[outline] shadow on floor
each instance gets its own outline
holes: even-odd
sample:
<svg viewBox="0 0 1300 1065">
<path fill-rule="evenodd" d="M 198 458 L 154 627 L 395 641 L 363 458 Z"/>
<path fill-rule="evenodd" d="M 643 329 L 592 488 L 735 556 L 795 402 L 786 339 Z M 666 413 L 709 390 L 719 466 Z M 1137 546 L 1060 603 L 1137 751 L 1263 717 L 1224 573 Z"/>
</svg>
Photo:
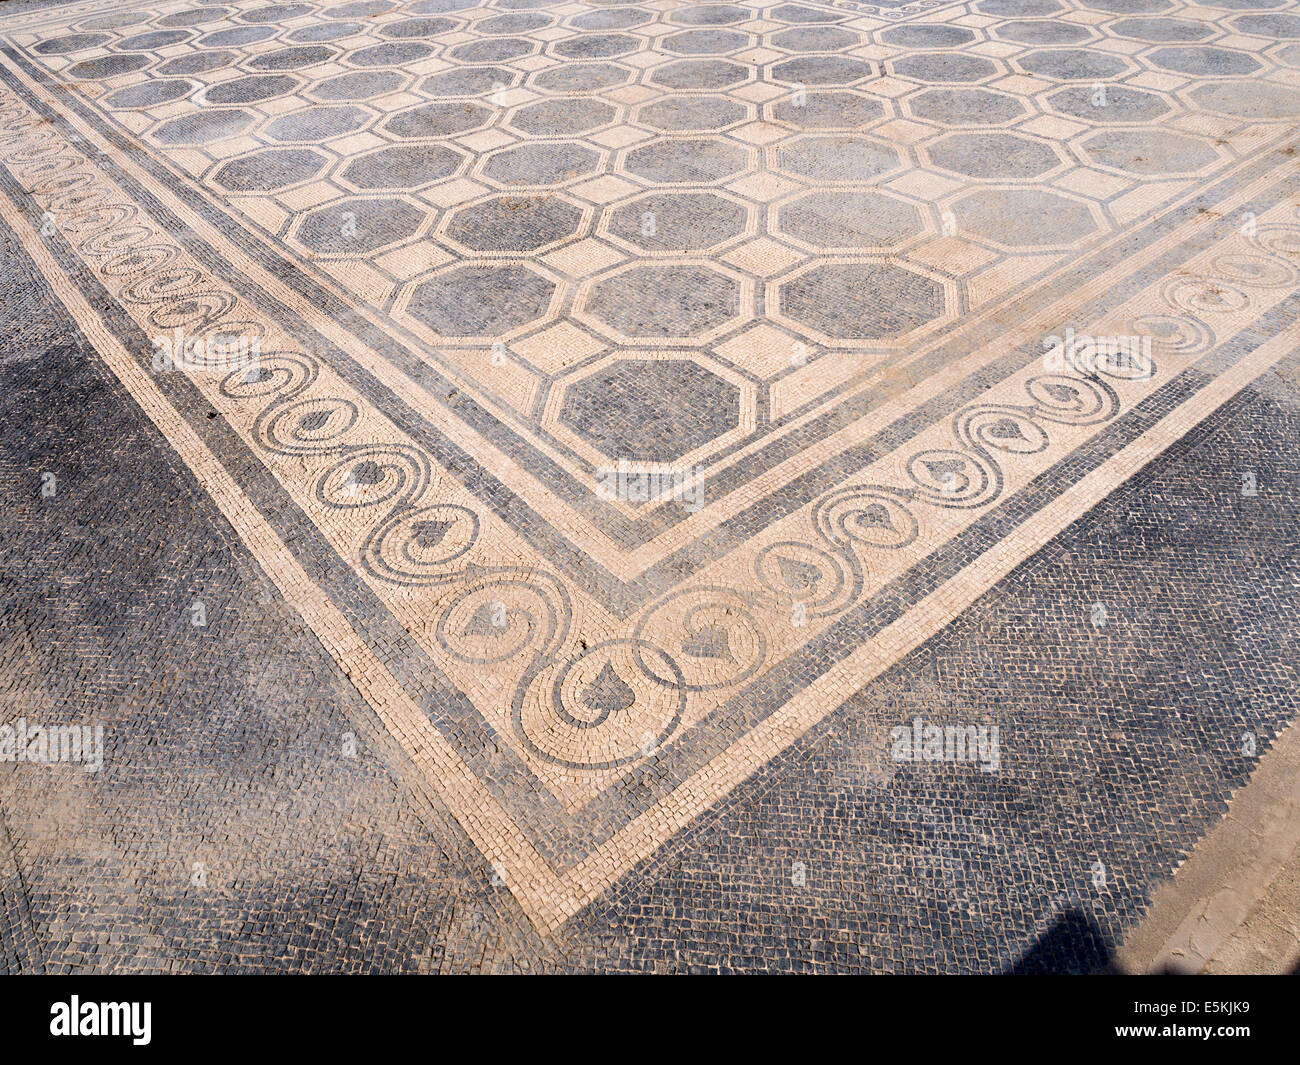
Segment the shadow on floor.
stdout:
<svg viewBox="0 0 1300 1065">
<path fill-rule="evenodd" d="M 1115 962 L 1113 946 L 1092 917 L 1081 910 L 1075 909 L 1062 914 L 1025 955 L 1005 971 L 1009 975 L 1121 975 L 1125 972 Z"/>
</svg>

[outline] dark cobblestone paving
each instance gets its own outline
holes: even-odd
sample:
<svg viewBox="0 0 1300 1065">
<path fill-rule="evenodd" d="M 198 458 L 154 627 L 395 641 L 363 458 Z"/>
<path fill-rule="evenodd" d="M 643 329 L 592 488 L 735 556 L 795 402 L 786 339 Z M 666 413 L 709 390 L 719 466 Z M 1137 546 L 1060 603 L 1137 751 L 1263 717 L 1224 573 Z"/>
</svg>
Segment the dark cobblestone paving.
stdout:
<svg viewBox="0 0 1300 1065">
<path fill-rule="evenodd" d="M 542 942 L 446 813 L 412 800 L 363 732 L 353 759 L 342 752 L 365 707 L 255 567 L 157 434 L 96 366 L 57 305 L 39 302 L 20 250 L 6 240 L 3 312 L 3 419 L 25 430 L 2 435 L 4 703 L 45 720 L 105 722 L 113 771 L 97 776 L 0 768 L 5 834 L 1 956 L 6 971 L 996 971 L 1014 966 L 1061 919 L 1047 968 L 1096 968 L 1160 881 L 1246 779 L 1253 761 L 1239 754 L 1243 731 L 1267 738 L 1296 715 L 1300 417 L 1289 381 L 1252 389 L 1123 490 L 1051 543 L 959 621 L 862 692 L 552 939 Z M 965 767 L 898 767 L 887 760 L 887 729 L 916 717 L 1001 724 L 1004 770 L 994 778 Z M 54 465 L 67 489 L 55 504 L 38 497 L 39 474 Z M 1108 602 L 1113 623 L 1100 633 L 1088 623 L 1091 603 Z M 1243 462 L 1256 473 L 1260 494 L 1244 500 L 1237 491 Z M 207 630 L 188 624 L 194 599 L 207 603 Z M 1095 860 L 1110 871 L 1105 891 L 1091 886 Z M 803 862 L 806 886 L 791 882 Z"/>
<path fill-rule="evenodd" d="M 1300 95 L 1300 20 L 1291 1 L 992 0 L 687 2 L 75 0 L 0 7 L 0 970 L 11 971 L 1096 971 L 1296 714 L 1300 387 L 1300 203 L 1294 178 Z"/>
</svg>

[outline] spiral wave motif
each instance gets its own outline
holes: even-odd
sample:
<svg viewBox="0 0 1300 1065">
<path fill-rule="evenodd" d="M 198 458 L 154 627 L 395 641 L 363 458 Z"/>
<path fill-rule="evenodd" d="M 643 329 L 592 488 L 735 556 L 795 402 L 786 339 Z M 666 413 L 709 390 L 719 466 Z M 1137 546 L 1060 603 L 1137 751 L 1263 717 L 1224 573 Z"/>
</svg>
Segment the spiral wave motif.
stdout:
<svg viewBox="0 0 1300 1065">
<path fill-rule="evenodd" d="M 927 501 L 940 507 L 967 508 L 984 506 L 1000 494 L 1002 486 L 1002 471 L 987 457 L 973 450 L 937 449 L 926 449 L 912 456 L 907 465 L 907 473 Z"/>
<path fill-rule="evenodd" d="M 428 459 L 420 452 L 408 445 L 374 445 L 355 449 L 325 472 L 316 482 L 315 495 L 319 502 L 332 509 L 349 510 L 376 507 L 382 504 L 404 505 L 421 495 L 428 480 Z"/>
<path fill-rule="evenodd" d="M 897 494 L 871 487 L 851 486 L 833 491 L 816 502 L 813 508 L 813 523 L 823 540 L 842 549 L 852 545 L 871 548 L 897 550 L 914 542 L 919 533 L 919 523 L 913 511 Z"/>
<path fill-rule="evenodd" d="M 460 576 L 464 568 L 464 558 L 478 540 L 480 529 L 478 516 L 468 508 L 452 504 L 435 504 L 430 506 L 398 511 L 372 531 L 362 548 L 362 563 L 368 571 L 379 578 L 398 584 L 415 585 L 447 582 Z"/>
<path fill-rule="evenodd" d="M 570 769 L 594 771 L 614 769 L 653 756 L 679 729 L 686 707 L 687 683 L 675 659 L 653 644 L 633 638 L 606 641 L 527 672 L 516 688 L 511 711 L 515 733 L 527 750 L 548 763 Z M 646 675 L 641 663 L 649 664 L 655 673 Z M 670 683 L 657 682 L 657 677 L 669 677 Z"/>
</svg>

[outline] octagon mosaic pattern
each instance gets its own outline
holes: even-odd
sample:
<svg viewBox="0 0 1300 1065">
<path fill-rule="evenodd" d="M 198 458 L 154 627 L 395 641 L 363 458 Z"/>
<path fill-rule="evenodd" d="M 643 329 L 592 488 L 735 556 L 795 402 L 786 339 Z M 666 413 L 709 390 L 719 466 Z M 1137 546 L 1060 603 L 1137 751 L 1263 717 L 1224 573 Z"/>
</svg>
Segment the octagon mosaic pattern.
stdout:
<svg viewBox="0 0 1300 1065">
<path fill-rule="evenodd" d="M 540 928 L 555 928 L 869 678 L 938 629 L 1032 549 L 1296 346 L 1290 302 L 1300 270 L 1292 143 L 1300 98 L 1299 28 L 1284 4 L 1055 0 L 706 4 L 663 0 L 526 6 L 501 0 L 373 0 L 361 3 L 84 3 L 8 23 L 0 69 L 0 158 L 8 177 L 3 210 L 27 226 L 31 247 L 118 377 L 153 417 L 421 771 Z M 1135 338 L 1136 364 L 1042 356 L 1065 330 Z M 157 372 L 156 337 L 199 339 L 199 358 Z M 246 492 L 241 461 L 271 474 L 276 500 Z"/>
</svg>

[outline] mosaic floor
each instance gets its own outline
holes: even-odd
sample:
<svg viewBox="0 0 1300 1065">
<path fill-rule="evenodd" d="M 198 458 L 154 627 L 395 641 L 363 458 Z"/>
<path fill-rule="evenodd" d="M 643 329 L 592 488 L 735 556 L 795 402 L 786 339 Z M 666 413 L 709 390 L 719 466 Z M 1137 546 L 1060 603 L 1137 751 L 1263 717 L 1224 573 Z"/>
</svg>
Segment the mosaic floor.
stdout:
<svg viewBox="0 0 1300 1065">
<path fill-rule="evenodd" d="M 1300 6 L 1286 0 L 922 0 L 916 3 L 473 0 L 74 2 L 0 7 L 0 237 L 4 242 L 0 671 L 6 722 L 103 725 L 103 769 L 0 762 L 0 964 L 13 969 L 982 971 L 1098 968 L 1297 713 L 1300 337 Z"/>
</svg>

